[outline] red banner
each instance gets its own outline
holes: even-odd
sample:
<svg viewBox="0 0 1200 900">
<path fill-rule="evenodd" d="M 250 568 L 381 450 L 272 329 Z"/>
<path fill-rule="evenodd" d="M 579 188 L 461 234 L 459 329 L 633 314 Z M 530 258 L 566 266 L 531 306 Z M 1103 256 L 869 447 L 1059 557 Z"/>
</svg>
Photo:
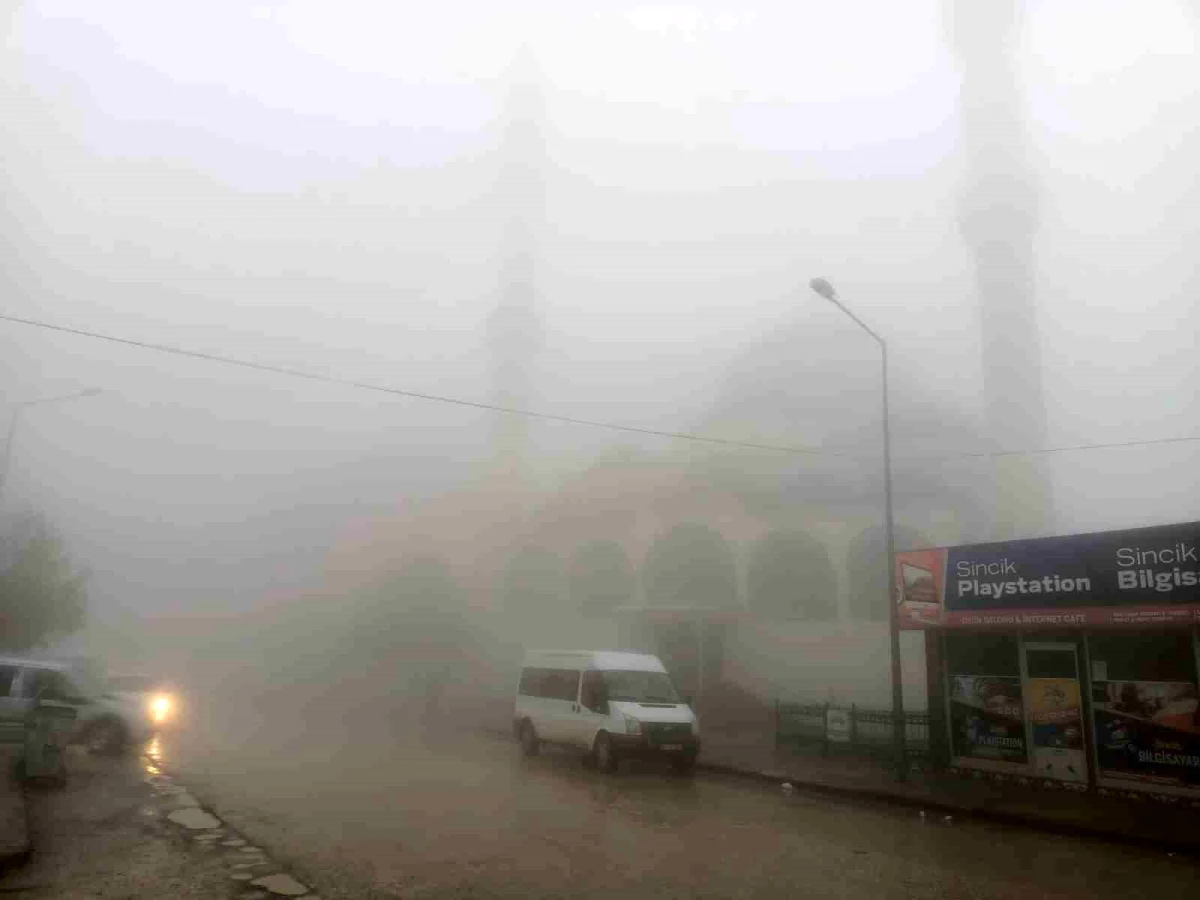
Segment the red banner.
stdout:
<svg viewBox="0 0 1200 900">
<path fill-rule="evenodd" d="M 1096 607 L 1061 610 L 961 611 L 944 611 L 940 624 L 946 627 L 998 628 L 1073 627 L 1135 626 L 1142 625 L 1147 626 L 1200 624 L 1200 607 L 1165 607 Z M 914 624 L 907 627 L 914 629 L 923 626 Z"/>
</svg>

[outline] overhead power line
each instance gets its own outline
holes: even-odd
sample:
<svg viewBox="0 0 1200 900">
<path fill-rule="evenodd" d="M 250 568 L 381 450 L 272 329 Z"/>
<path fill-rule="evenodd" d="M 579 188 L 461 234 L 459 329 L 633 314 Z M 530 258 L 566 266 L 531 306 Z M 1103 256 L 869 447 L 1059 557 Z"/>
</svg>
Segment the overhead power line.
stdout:
<svg viewBox="0 0 1200 900">
<path fill-rule="evenodd" d="M 841 456 L 846 454 L 812 448 L 757 443 L 684 432 L 655 429 L 617 423 L 586 419 L 408 390 L 352 379 L 320 374 L 299 369 L 231 357 L 169 345 L 143 341 L 1 313 L 0 320 L 123 345 L 226 365 L 406 398 L 586 427 L 694 442 L 799 455 L 820 455 Z"/>
<path fill-rule="evenodd" d="M 875 454 L 742 441 L 684 432 L 655 429 L 548 413 L 414 391 L 334 376 L 320 374 L 294 368 L 246 360 L 169 345 L 143 341 L 1 313 L 0 320 L 133 347 L 253 370 L 402 397 L 579 426 L 679 440 L 796 455 L 860 458 Z M 947 454 L 896 453 L 893 460 L 904 463 L 1046 455 L 1069 452 L 1200 442 L 1200 435 L 1193 435 L 1119 442 L 1078 444 L 1052 447 L 968 452 L 961 451 Z"/>
<path fill-rule="evenodd" d="M 996 458 L 1014 456 L 1046 455 L 1066 452 L 1094 450 L 1195 442 L 1200 441 L 1200 435 L 1196 435 L 1118 442 L 1068 445 L 1044 448 L 1002 450 L 998 451 L 958 452 L 951 454 L 913 454 L 902 457 L 907 461 L 916 461 L 920 460 L 933 461 L 969 458 Z"/>
</svg>

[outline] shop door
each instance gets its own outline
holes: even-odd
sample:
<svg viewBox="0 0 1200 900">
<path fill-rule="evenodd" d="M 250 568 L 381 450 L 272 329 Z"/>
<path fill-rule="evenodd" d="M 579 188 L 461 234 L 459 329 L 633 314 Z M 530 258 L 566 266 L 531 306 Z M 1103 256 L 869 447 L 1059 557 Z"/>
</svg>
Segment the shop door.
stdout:
<svg viewBox="0 0 1200 900">
<path fill-rule="evenodd" d="M 1026 709 L 1026 723 L 1031 767 L 1036 777 L 1086 784 L 1088 777 L 1083 727 L 1082 700 L 1077 651 L 1074 643 L 1048 643 L 1022 642 L 1022 673 L 1025 681 Z"/>
</svg>

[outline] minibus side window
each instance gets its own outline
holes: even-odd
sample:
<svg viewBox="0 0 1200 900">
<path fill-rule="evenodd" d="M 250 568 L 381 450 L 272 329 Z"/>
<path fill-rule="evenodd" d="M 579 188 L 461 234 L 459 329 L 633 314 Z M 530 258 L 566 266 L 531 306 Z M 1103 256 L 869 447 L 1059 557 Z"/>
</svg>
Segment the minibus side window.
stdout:
<svg viewBox="0 0 1200 900">
<path fill-rule="evenodd" d="M 585 708 L 598 713 L 606 713 L 608 709 L 605 688 L 601 673 L 595 670 L 584 671 L 580 698 L 580 702 Z"/>
</svg>

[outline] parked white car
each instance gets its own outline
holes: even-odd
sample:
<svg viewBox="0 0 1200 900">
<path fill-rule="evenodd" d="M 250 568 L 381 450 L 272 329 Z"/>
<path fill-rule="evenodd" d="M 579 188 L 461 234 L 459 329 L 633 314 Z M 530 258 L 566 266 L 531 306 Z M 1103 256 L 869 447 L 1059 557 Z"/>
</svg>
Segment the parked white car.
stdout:
<svg viewBox="0 0 1200 900">
<path fill-rule="evenodd" d="M 583 750 L 601 771 L 613 772 L 623 756 L 657 756 L 667 759 L 677 772 L 691 773 L 700 750 L 699 722 L 693 710 L 677 692 L 662 662 L 653 655 L 613 651 L 530 651 L 526 654 L 517 689 L 514 710 L 514 732 L 527 756 L 536 754 L 543 743 L 573 747 Z"/>
<path fill-rule="evenodd" d="M 92 753 L 113 754 L 147 743 L 156 732 L 152 711 L 142 698 L 106 692 L 105 685 L 68 664 L 42 660 L 0 657 L 0 720 L 22 721 L 41 697 L 67 703 L 76 708 L 77 716 L 72 741 L 83 743 Z"/>
</svg>

